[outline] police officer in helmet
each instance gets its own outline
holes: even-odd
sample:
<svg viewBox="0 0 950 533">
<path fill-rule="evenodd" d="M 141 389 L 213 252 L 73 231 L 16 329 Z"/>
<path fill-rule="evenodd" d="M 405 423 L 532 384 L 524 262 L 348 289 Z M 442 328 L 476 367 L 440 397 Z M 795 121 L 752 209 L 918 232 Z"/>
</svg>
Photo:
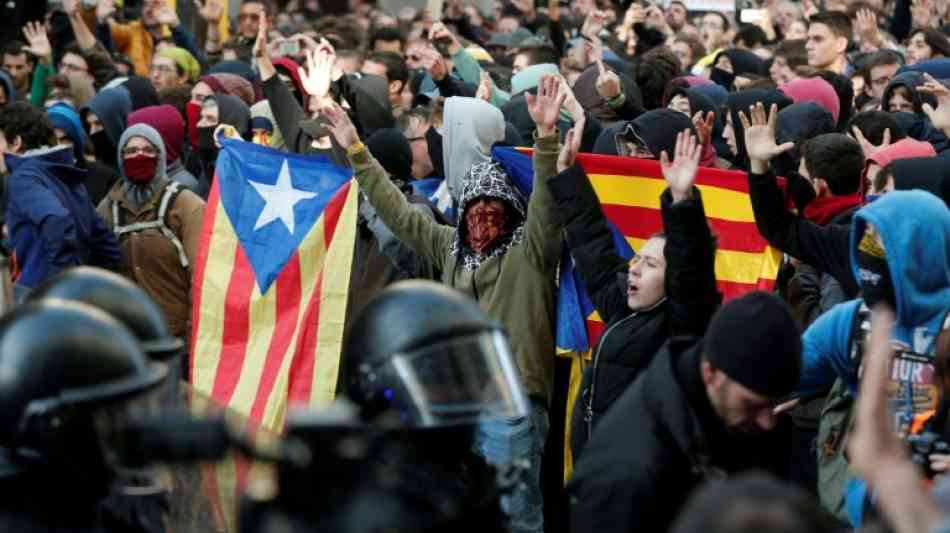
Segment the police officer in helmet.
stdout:
<svg viewBox="0 0 950 533">
<path fill-rule="evenodd" d="M 98 309 L 76 302 L 50 300 L 22 305 L 0 319 L 0 530 L 24 532 L 101 532 L 98 514 L 99 501 L 107 495 L 124 456 L 119 437 L 124 422 L 135 399 L 162 382 L 167 372 L 163 364 L 149 361 L 130 332 L 117 321 Z"/>
</svg>

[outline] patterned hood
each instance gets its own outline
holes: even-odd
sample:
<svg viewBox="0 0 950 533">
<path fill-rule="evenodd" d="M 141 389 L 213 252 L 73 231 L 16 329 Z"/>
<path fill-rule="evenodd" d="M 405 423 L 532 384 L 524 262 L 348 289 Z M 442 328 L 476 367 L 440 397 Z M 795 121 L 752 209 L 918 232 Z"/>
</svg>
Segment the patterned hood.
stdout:
<svg viewBox="0 0 950 533">
<path fill-rule="evenodd" d="M 505 254 L 511 246 L 520 243 L 523 238 L 526 215 L 525 200 L 513 186 L 510 178 L 500 164 L 490 161 L 474 164 L 464 178 L 459 203 L 463 207 L 460 214 L 458 229 L 452 245 L 452 253 L 467 270 L 475 271 L 485 260 Z M 508 207 L 509 231 L 499 244 L 484 255 L 477 255 L 467 244 L 467 227 L 464 220 L 469 207 L 476 199 L 499 199 Z"/>
</svg>

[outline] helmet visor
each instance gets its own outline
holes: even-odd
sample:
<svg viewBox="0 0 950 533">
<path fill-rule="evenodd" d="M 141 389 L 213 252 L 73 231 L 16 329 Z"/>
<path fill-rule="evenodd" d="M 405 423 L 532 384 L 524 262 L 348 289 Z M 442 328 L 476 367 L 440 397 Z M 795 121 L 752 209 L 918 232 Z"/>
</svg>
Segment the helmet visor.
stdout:
<svg viewBox="0 0 950 533">
<path fill-rule="evenodd" d="M 392 385 L 383 390 L 383 394 L 393 407 L 399 411 L 403 423 L 411 427 L 432 427 L 462 424 L 475 424 L 484 415 L 511 417 L 525 416 L 528 412 L 527 401 L 521 386 L 510 348 L 504 335 L 497 331 L 489 331 L 450 340 L 407 353 L 395 353 L 389 361 L 376 371 L 377 382 L 383 385 Z"/>
</svg>

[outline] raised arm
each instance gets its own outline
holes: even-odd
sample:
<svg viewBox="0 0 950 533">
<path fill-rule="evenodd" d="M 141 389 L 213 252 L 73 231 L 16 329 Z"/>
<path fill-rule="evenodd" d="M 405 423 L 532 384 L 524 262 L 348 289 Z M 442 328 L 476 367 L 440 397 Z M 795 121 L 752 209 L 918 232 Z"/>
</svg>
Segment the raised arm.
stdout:
<svg viewBox="0 0 950 533">
<path fill-rule="evenodd" d="M 414 249 L 438 269 L 442 269 L 449 245 L 454 235 L 454 228 L 441 225 L 411 206 L 403 194 L 392 181 L 389 176 L 360 140 L 357 131 L 346 112 L 335 102 L 321 109 L 321 113 L 328 119 L 331 132 L 339 144 L 345 148 L 358 183 L 381 219 L 396 237 Z"/>
<path fill-rule="evenodd" d="M 699 142 L 685 129 L 677 137 L 674 157 L 672 162 L 665 151 L 661 153 L 661 168 L 669 187 L 661 196 L 661 204 L 666 240 L 664 251 L 666 262 L 666 284 L 672 312 L 672 335 L 702 336 L 711 317 L 722 299 L 716 287 L 715 270 L 715 252 L 712 235 L 707 222 L 700 192 L 694 185 L 702 148 Z"/>
<path fill-rule="evenodd" d="M 529 113 L 537 126 L 533 160 L 534 175 L 533 188 L 527 211 L 527 220 L 525 226 L 525 249 L 530 263 L 540 271 L 553 272 L 556 267 L 559 257 L 561 234 L 555 230 L 557 222 L 554 216 L 554 200 L 545 183 L 556 173 L 558 157 L 558 133 L 555 125 L 559 117 L 561 108 L 566 98 L 566 93 L 560 90 L 559 80 L 553 76 L 543 76 L 539 83 L 537 96 L 526 93 L 526 97 Z M 579 128 L 576 143 L 572 143 L 575 156 L 580 142 Z"/>
</svg>

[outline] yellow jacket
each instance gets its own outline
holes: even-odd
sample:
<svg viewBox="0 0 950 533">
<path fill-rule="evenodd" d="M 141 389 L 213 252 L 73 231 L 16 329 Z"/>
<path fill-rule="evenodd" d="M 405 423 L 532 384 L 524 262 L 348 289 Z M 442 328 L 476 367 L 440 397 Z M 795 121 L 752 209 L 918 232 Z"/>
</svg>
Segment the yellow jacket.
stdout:
<svg viewBox="0 0 950 533">
<path fill-rule="evenodd" d="M 111 23 L 110 28 L 117 51 L 128 57 L 133 64 L 137 75 L 148 77 L 154 48 L 154 38 L 141 20 L 136 20 L 126 24 Z"/>
</svg>

